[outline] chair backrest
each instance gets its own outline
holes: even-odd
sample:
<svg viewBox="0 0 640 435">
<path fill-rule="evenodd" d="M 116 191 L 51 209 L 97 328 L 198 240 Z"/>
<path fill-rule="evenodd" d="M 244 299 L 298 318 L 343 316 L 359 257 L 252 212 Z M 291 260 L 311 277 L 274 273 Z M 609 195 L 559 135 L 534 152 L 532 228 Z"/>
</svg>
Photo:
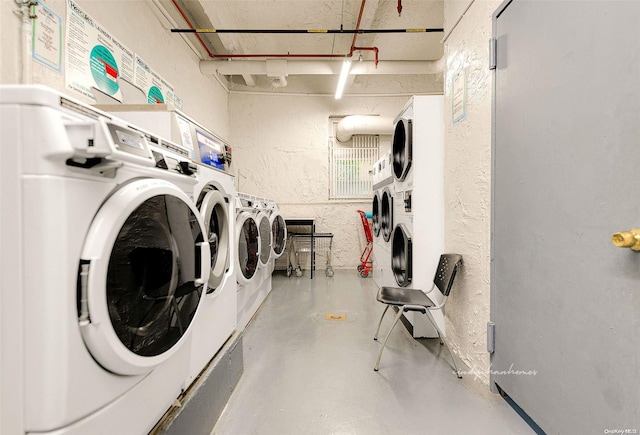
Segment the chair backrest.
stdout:
<svg viewBox="0 0 640 435">
<path fill-rule="evenodd" d="M 434 279 L 434 283 L 444 296 L 448 296 L 451 290 L 458 268 L 462 262 L 462 256 L 458 254 L 444 254 L 441 255 L 437 270 Z"/>
</svg>

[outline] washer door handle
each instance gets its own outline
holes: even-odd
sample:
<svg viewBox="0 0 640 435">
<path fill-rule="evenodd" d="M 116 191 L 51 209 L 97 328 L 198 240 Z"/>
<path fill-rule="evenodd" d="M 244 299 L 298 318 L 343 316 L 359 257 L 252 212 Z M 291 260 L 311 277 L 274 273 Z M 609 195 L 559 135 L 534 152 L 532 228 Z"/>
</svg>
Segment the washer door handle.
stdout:
<svg viewBox="0 0 640 435">
<path fill-rule="evenodd" d="M 203 285 L 207 282 L 210 271 L 211 259 L 210 246 L 208 241 L 196 242 L 196 249 L 200 249 L 200 276 L 195 278 L 194 283 L 197 286 Z M 197 251 L 196 256 L 197 258 Z"/>
</svg>

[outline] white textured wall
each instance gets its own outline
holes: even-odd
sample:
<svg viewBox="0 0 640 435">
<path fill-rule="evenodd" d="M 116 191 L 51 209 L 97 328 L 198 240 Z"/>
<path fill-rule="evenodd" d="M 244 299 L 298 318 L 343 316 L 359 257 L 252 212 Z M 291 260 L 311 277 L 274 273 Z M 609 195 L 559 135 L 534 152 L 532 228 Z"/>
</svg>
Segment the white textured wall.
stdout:
<svg viewBox="0 0 640 435">
<path fill-rule="evenodd" d="M 328 121 L 330 115 L 376 115 L 396 117 L 410 96 L 373 97 L 345 97 L 337 102 L 333 97 L 297 95 L 262 95 L 231 93 L 230 98 L 231 124 L 234 162 L 232 166 L 237 176 L 238 190 L 259 196 L 273 198 L 278 202 L 285 217 L 316 217 L 316 231 L 335 234 L 332 259 L 335 268 L 356 268 L 365 242 L 361 221 L 357 209 L 371 211 L 371 201 L 342 203 L 328 201 L 329 186 Z M 391 136 L 383 137 L 381 148 L 389 149 Z"/>
<path fill-rule="evenodd" d="M 103 0 L 76 0 L 80 6 L 111 33 L 132 50 L 140 55 L 153 69 L 174 86 L 176 94 L 184 100 L 184 111 L 223 137 L 227 137 L 229 132 L 228 92 L 211 76 L 203 76 L 199 70 L 199 59 L 177 34 L 173 34 L 166 28 L 158 17 L 156 8 L 149 1 Z M 12 12 L 17 9 L 13 0 L 0 0 L 0 26 L 2 33 L 0 40 L 0 83 L 22 83 L 21 19 Z M 64 76 L 41 65 L 27 58 L 32 72 L 25 82 L 42 83 L 66 93 Z M 61 0 L 50 0 L 45 3 L 63 18 L 63 26 L 66 14 L 66 2 Z M 79 95 L 69 94 L 77 98 L 82 99 Z"/>
<path fill-rule="evenodd" d="M 486 349 L 486 324 L 489 320 L 490 306 L 490 228 L 491 206 L 491 73 L 488 67 L 488 44 L 492 29 L 492 14 L 502 1 L 480 1 L 476 0 L 450 35 L 445 44 L 445 54 L 447 58 L 447 77 L 445 89 L 445 194 L 446 206 L 445 243 L 447 251 L 461 253 L 464 259 L 464 272 L 458 279 L 458 283 L 447 304 L 447 336 L 458 355 L 488 384 L 489 356 Z M 467 114 L 465 119 L 453 125 L 451 107 L 452 101 L 450 77 L 461 68 L 465 68 L 467 80 Z M 445 0 L 445 31 L 449 31 L 470 3 L 469 1 Z"/>
</svg>

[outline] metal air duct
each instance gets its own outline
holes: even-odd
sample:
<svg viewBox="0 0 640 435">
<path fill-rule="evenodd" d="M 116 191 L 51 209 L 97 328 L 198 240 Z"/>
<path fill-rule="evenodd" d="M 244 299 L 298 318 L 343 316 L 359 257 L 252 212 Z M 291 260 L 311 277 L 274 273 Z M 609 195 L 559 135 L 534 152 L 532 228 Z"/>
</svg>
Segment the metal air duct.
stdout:
<svg viewBox="0 0 640 435">
<path fill-rule="evenodd" d="M 357 134 L 366 135 L 391 135 L 393 132 L 393 119 L 394 118 L 368 115 L 351 115 L 343 118 L 338 124 L 336 130 L 336 137 L 339 142 L 347 142 L 351 140 L 352 136 Z"/>
</svg>

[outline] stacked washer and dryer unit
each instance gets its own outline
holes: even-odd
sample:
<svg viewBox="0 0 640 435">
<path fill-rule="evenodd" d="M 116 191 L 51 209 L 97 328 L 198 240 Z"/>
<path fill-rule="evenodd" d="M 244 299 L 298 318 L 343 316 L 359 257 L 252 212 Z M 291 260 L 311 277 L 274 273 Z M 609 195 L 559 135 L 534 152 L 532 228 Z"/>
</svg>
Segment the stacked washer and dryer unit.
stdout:
<svg viewBox="0 0 640 435">
<path fill-rule="evenodd" d="M 236 228 L 238 281 L 237 294 L 238 307 L 237 326 L 238 330 L 243 330 L 251 320 L 272 289 L 272 273 L 275 267 L 275 260 L 284 254 L 286 242 L 286 225 L 275 201 L 239 192 L 236 199 Z"/>
<path fill-rule="evenodd" d="M 228 147 L 225 142 L 193 119 L 169 105 L 112 105 L 101 107 L 130 121 L 171 138 L 191 150 L 190 156 L 198 166 L 198 181 L 193 194 L 193 199 L 204 221 L 207 239 L 209 243 L 211 260 L 206 293 L 200 313 L 194 322 L 192 337 L 192 350 L 189 374 L 185 382 L 185 387 L 189 386 L 198 376 L 234 332 L 237 326 L 236 269 L 236 246 L 234 242 L 235 228 L 235 202 L 236 192 L 235 177 L 225 171 L 227 162 L 225 154 Z"/>
<path fill-rule="evenodd" d="M 90 433 L 147 433 L 178 398 L 189 372 L 191 356 L 191 331 L 204 301 L 209 274 L 210 250 L 206 227 L 191 198 L 196 182 L 193 162 L 166 150 L 174 145 L 97 109 L 41 86 L 0 86 L 1 167 L 2 257 L 0 380 L 2 391 L 1 425 L 9 433 L 85 434 Z"/>
<path fill-rule="evenodd" d="M 372 173 L 374 194 L 372 208 L 372 231 L 374 239 L 373 260 L 373 278 L 375 283 L 379 287 L 396 285 L 391 272 L 391 237 L 393 230 L 393 199 L 394 195 L 392 166 L 393 164 L 392 153 L 390 149 L 373 166 Z"/>
<path fill-rule="evenodd" d="M 413 96 L 395 120 L 392 149 L 393 197 L 393 226 L 390 249 L 391 259 L 389 267 L 394 286 L 423 289 L 437 303 L 441 302 L 442 294 L 438 291 L 433 291 L 433 280 L 440 256 L 444 251 L 444 145 L 443 96 Z M 411 326 L 413 337 L 437 337 L 437 331 L 424 315 L 420 313 L 409 312 L 404 314 Z M 445 334 L 444 314 L 441 310 L 433 313 L 436 323 Z"/>
</svg>

